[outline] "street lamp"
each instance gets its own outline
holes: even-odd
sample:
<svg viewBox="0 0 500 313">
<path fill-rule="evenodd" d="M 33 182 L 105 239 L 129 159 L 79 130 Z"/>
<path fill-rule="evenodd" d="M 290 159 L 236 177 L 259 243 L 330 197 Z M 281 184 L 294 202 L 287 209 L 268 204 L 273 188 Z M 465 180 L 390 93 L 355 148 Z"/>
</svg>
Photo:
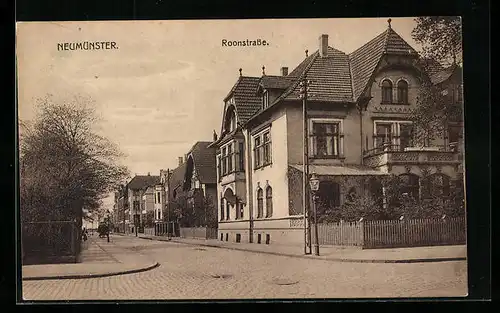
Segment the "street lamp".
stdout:
<svg viewBox="0 0 500 313">
<path fill-rule="evenodd" d="M 319 189 L 319 180 L 316 174 L 314 172 L 311 174 L 310 181 L 310 186 L 313 196 L 313 208 L 314 222 L 315 240 L 314 244 L 315 248 L 315 255 L 319 256 L 319 240 L 318 236 L 317 215 L 317 204 L 319 197 L 317 193 Z"/>
</svg>

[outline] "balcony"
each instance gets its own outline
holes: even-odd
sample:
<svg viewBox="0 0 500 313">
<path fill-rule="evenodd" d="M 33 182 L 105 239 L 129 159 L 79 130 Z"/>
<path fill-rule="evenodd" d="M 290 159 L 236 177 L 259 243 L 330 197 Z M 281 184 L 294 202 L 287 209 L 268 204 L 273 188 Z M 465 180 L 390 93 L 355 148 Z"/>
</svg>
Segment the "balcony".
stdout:
<svg viewBox="0 0 500 313">
<path fill-rule="evenodd" d="M 452 146 L 428 147 L 407 147 L 402 150 L 400 146 L 394 145 L 385 145 L 365 152 L 363 159 L 364 165 L 374 168 L 382 167 L 382 166 L 419 164 L 426 165 L 459 165 L 462 161 L 456 147 Z"/>
</svg>

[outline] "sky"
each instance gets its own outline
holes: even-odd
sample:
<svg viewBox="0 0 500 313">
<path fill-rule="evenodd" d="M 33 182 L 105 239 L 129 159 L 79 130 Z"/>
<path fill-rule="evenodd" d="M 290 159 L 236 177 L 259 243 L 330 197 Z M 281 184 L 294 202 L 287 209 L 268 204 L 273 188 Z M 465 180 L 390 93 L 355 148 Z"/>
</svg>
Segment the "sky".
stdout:
<svg viewBox="0 0 500 313">
<path fill-rule="evenodd" d="M 93 99 L 101 119 L 99 131 L 117 144 L 125 155 L 121 162 L 129 168 L 132 176 L 148 174 L 159 175 L 160 169 L 175 168 L 178 164 L 178 157 L 184 155 L 198 141 L 211 141 L 213 130 L 220 134 L 223 100 L 238 78 L 240 67 L 245 76 L 262 76 L 262 65 L 267 75 L 280 75 L 280 67 L 288 67 L 290 72 L 304 59 L 306 48 L 312 55 L 318 48 L 320 34 L 329 34 L 329 45 L 346 53 L 351 52 L 387 29 L 388 23 L 386 18 L 227 20 L 51 22 L 26 22 L 17 24 L 18 98 L 18 118 L 26 122 L 35 118 L 35 100 L 50 94 L 62 99 L 80 95 Z M 57 43 L 103 41 L 116 42 L 117 49 L 99 50 L 58 51 Z M 391 27 L 419 52 L 421 47 L 411 39 L 411 32 L 415 25 L 414 18 L 392 18 Z M 225 40 L 266 40 L 270 45 L 245 47 L 224 47 L 221 42 Z M 112 199 L 107 198 L 104 205 L 112 207 Z"/>
</svg>

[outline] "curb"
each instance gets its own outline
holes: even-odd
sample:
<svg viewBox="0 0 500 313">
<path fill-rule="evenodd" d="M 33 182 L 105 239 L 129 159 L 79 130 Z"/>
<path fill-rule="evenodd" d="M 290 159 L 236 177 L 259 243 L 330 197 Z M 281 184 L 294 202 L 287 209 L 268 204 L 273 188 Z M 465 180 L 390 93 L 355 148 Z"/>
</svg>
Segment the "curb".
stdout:
<svg viewBox="0 0 500 313">
<path fill-rule="evenodd" d="M 299 255 L 293 254 L 282 253 L 267 251 L 251 250 L 242 248 L 228 247 L 210 244 L 200 243 L 189 243 L 172 239 L 169 240 L 165 239 L 158 239 L 147 237 L 136 237 L 138 238 L 147 240 L 168 241 L 187 245 L 196 246 L 201 246 L 224 249 L 257 253 L 297 258 L 313 260 L 318 260 L 335 262 L 356 263 L 390 263 L 394 264 L 399 263 L 426 263 L 458 261 L 465 261 L 468 259 L 465 257 L 454 257 L 432 258 L 404 259 L 357 259 L 335 258 L 317 258 L 314 256 Z"/>
<path fill-rule="evenodd" d="M 153 264 L 146 267 L 135 269 L 108 273 L 96 274 L 92 274 L 70 275 L 48 276 L 32 277 L 23 277 L 22 279 L 23 281 L 46 280 L 74 279 L 81 279 L 96 278 L 114 276 L 137 273 L 147 271 L 155 268 L 161 265 L 157 262 Z"/>
</svg>

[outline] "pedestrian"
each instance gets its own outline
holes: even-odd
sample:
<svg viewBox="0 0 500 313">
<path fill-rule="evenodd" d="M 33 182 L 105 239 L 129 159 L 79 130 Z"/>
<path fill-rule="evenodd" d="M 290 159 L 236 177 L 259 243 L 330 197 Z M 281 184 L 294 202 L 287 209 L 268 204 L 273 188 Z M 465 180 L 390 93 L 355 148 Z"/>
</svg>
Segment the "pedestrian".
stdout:
<svg viewBox="0 0 500 313">
<path fill-rule="evenodd" d="M 82 237 L 83 241 L 86 241 L 88 238 L 86 229 L 84 226 L 82 233 Z"/>
</svg>

